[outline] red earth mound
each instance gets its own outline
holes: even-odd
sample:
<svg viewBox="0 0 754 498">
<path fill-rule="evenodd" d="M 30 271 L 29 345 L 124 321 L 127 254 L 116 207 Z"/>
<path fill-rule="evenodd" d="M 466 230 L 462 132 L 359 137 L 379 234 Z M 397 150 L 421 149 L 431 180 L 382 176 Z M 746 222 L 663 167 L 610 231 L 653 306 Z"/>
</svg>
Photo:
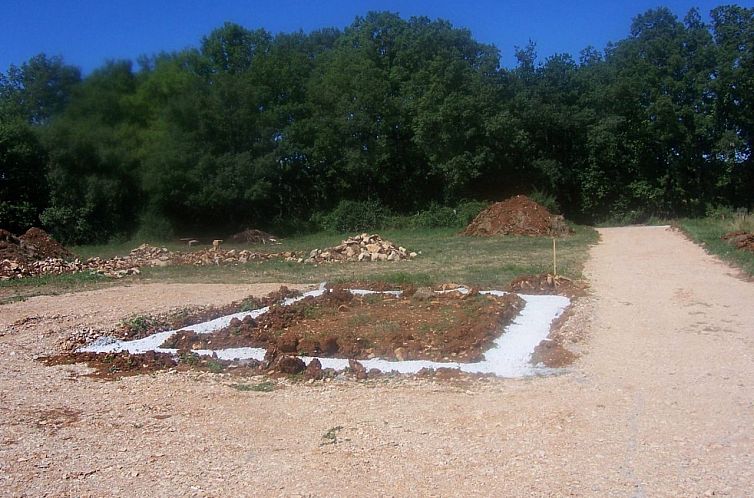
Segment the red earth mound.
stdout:
<svg viewBox="0 0 754 498">
<path fill-rule="evenodd" d="M 17 263 L 28 263 L 49 258 L 72 259 L 73 255 L 59 243 L 43 230 L 38 228 L 30 228 L 26 233 L 18 237 L 6 230 L 0 228 L 0 260 L 7 259 Z"/>
<path fill-rule="evenodd" d="M 519 195 L 501 202 L 495 203 L 475 217 L 462 233 L 463 235 L 475 236 L 512 235 L 543 236 L 561 235 L 569 231 L 561 216 L 554 216 L 543 206 L 523 195 Z"/>
<path fill-rule="evenodd" d="M 743 231 L 737 231 L 728 233 L 722 236 L 721 239 L 724 240 L 733 245 L 738 249 L 754 252 L 754 233 L 751 233 Z"/>
<path fill-rule="evenodd" d="M 26 246 L 34 248 L 37 255 L 37 259 L 54 258 L 67 259 L 71 259 L 75 256 L 43 230 L 39 228 L 31 227 L 25 234 L 18 237 Z"/>
</svg>

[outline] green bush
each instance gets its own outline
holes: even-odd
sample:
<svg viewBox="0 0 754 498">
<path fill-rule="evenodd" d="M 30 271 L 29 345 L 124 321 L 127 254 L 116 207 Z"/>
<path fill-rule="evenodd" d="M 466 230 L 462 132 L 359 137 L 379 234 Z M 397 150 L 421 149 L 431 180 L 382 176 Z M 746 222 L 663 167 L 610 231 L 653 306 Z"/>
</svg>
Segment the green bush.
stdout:
<svg viewBox="0 0 754 498">
<path fill-rule="evenodd" d="M 151 211 L 146 211 L 139 217 L 139 227 L 134 236 L 135 240 L 146 242 L 163 242 L 171 240 L 175 237 L 175 232 L 169 221 L 164 217 Z"/>
<path fill-rule="evenodd" d="M 429 207 L 413 216 L 411 221 L 413 228 L 427 228 L 450 227 L 454 227 L 459 225 L 459 221 L 456 209 L 438 204 L 432 203 Z"/>
<path fill-rule="evenodd" d="M 441 227 L 458 228 L 464 227 L 470 223 L 481 211 L 487 207 L 487 203 L 479 201 L 464 201 L 457 205 L 455 208 L 436 204 L 432 204 L 426 209 L 411 217 L 411 228 L 439 228 Z"/>
<path fill-rule="evenodd" d="M 391 214 L 389 210 L 376 200 L 360 201 L 342 200 L 335 209 L 324 215 L 316 215 L 311 219 L 315 222 L 324 230 L 333 231 L 344 233 L 366 231 L 379 229 L 384 227 Z"/>
<path fill-rule="evenodd" d="M 476 201 L 464 201 L 459 203 L 456 209 L 458 218 L 461 226 L 465 227 L 467 225 L 483 210 L 489 206 L 488 202 Z"/>
<path fill-rule="evenodd" d="M 529 198 L 543 206 L 549 210 L 553 214 L 560 214 L 560 209 L 559 205 L 555 196 L 543 190 L 536 189 L 529 194 Z"/>
</svg>

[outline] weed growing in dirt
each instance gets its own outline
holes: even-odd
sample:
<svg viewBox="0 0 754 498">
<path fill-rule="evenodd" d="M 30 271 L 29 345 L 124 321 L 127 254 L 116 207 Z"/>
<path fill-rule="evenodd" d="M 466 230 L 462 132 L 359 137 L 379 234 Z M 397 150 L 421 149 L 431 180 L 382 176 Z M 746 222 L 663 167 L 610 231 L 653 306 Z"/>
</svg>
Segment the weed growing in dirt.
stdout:
<svg viewBox="0 0 754 498">
<path fill-rule="evenodd" d="M 242 392 L 272 392 L 275 388 L 275 384 L 270 381 L 265 381 L 255 384 L 231 384 L 230 387 Z"/>
<path fill-rule="evenodd" d="M 179 363 L 184 364 L 190 366 L 194 366 L 198 365 L 201 361 L 200 357 L 197 353 L 191 352 L 183 352 L 179 354 Z"/>
<path fill-rule="evenodd" d="M 155 329 L 161 327 L 163 324 L 158 320 L 152 317 L 145 315 L 137 315 L 127 318 L 122 321 L 121 325 L 128 328 L 135 335 L 142 335 L 151 329 Z"/>
<path fill-rule="evenodd" d="M 322 438 L 324 441 L 320 443 L 320 446 L 331 445 L 337 444 L 338 440 L 337 435 L 344 427 L 339 425 L 331 428 L 324 434 L 323 434 Z"/>
<path fill-rule="evenodd" d="M 224 366 L 220 363 L 213 359 L 209 359 L 211 360 L 207 360 L 206 365 L 207 369 L 212 373 L 222 373 L 224 370 Z"/>
</svg>

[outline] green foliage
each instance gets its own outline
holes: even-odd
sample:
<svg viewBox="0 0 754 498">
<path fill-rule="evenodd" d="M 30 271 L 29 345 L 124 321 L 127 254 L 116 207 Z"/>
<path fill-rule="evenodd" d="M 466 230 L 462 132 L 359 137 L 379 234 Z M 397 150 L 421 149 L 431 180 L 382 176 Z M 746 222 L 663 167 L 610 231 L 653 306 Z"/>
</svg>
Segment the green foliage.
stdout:
<svg viewBox="0 0 754 498">
<path fill-rule="evenodd" d="M 371 11 L 344 29 L 274 35 L 227 22 L 201 39 L 200 47 L 142 59 L 136 72 L 129 61 L 110 61 L 82 80 L 77 69 L 42 54 L 0 76 L 0 224 L 20 231 L 39 219 L 66 243 L 94 243 L 135 235 L 156 240 L 188 232 L 221 236 L 249 226 L 288 234 L 317 227 L 346 232 L 392 227 L 463 227 L 479 205 L 457 205 L 461 199 L 499 199 L 516 192 L 534 190 L 535 199 L 577 221 L 639 221 L 653 217 L 702 214 L 708 204 L 752 207 L 754 196 L 754 9 L 728 5 L 713 9 L 708 26 L 694 9 L 681 20 L 665 7 L 642 12 L 632 23 L 629 36 L 599 51 L 589 46 L 578 59 L 558 53 L 539 63 L 534 43 L 516 48 L 517 68 L 501 68 L 498 48 L 475 41 L 468 30 L 456 28 L 446 21 Z"/>
<path fill-rule="evenodd" d="M 239 391 L 246 392 L 272 392 L 275 388 L 275 384 L 270 381 L 263 381 L 256 384 L 231 384 L 231 387 Z"/>
<path fill-rule="evenodd" d="M 450 207 L 443 206 L 433 203 L 426 209 L 413 216 L 411 220 L 411 225 L 416 228 L 425 228 L 452 227 L 460 225 L 456 210 Z"/>
<path fill-rule="evenodd" d="M 45 152 L 29 125 L 17 120 L 5 122 L 0 119 L 0 226 L 15 233 L 21 233 L 30 227 L 39 224 L 39 215 L 46 202 L 47 186 L 45 179 Z"/>
<path fill-rule="evenodd" d="M 360 232 L 379 229 L 383 227 L 390 213 L 387 209 L 382 206 L 380 202 L 375 200 L 365 201 L 358 201 L 344 200 L 339 202 L 335 209 L 324 215 L 316 217 L 316 221 L 323 230 L 343 233 Z"/>
<path fill-rule="evenodd" d="M 551 213 L 556 214 L 560 214 L 560 208 L 557 200 L 555 196 L 545 191 L 541 190 L 534 190 L 528 195 L 532 200 L 538 203 L 548 209 Z"/>
<path fill-rule="evenodd" d="M 440 228 L 438 227 L 461 228 L 469 224 L 478 213 L 487 207 L 487 203 L 476 201 L 465 201 L 454 207 L 443 206 L 433 203 L 426 209 L 419 212 L 410 218 L 408 222 L 408 226 L 419 229 Z"/>
</svg>

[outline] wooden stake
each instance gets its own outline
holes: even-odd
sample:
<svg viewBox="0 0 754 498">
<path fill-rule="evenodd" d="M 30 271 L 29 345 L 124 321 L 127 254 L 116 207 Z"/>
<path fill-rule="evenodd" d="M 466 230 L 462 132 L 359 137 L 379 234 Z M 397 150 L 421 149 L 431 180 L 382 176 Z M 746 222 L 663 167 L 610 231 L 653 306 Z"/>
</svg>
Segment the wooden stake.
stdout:
<svg viewBox="0 0 754 498">
<path fill-rule="evenodd" d="M 556 239 L 557 238 L 553 237 L 553 276 L 556 277 L 557 275 L 557 264 L 556 245 Z"/>
</svg>

